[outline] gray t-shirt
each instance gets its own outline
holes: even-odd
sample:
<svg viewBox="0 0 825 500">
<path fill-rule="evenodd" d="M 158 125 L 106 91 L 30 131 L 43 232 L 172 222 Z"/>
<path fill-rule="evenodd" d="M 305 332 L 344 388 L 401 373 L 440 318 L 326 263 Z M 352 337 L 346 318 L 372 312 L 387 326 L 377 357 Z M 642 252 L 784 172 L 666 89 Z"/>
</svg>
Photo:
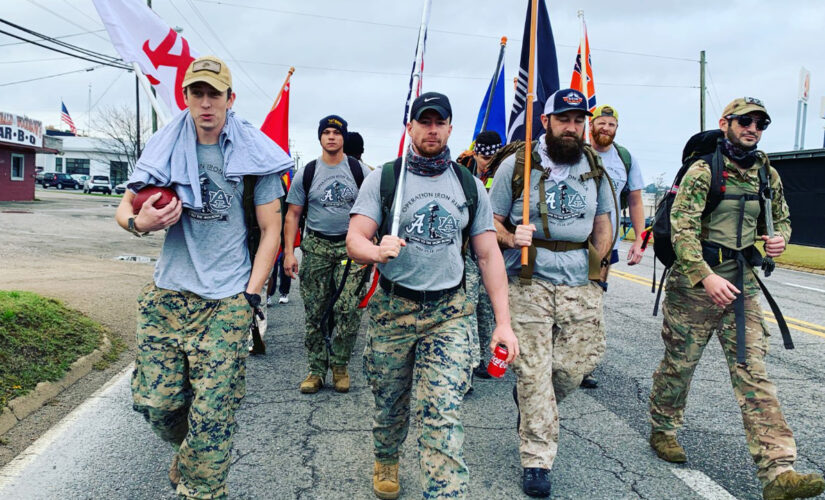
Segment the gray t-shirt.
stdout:
<svg viewBox="0 0 825 500">
<path fill-rule="evenodd" d="M 169 228 L 155 270 L 154 279 L 157 286 L 166 289 L 191 292 L 208 299 L 221 299 L 235 295 L 245 290 L 248 284 L 251 270 L 251 262 L 247 248 L 247 232 L 244 219 L 243 200 L 244 181 L 236 183 L 225 180 L 223 155 L 219 145 L 205 145 L 197 144 L 198 165 L 204 206 L 201 210 L 184 208 L 180 221 Z M 278 173 L 259 177 L 255 187 L 255 205 L 261 205 L 269 203 L 284 195 Z"/>
<path fill-rule="evenodd" d="M 644 189 L 644 184 L 640 167 L 635 157 L 631 154 L 631 165 L 628 177 L 628 172 L 623 163 L 615 147 L 611 146 L 607 152 L 599 152 L 605 168 L 609 175 L 614 186 L 616 195 L 618 200 L 626 184 L 630 191 L 634 191 Z M 610 219 L 613 226 L 616 222 L 616 217 L 611 208 Z M 617 239 L 614 249 L 618 251 L 619 245 L 619 239 Z"/>
<path fill-rule="evenodd" d="M 610 211 L 613 204 L 611 188 L 607 182 L 601 182 L 598 192 L 594 180 L 581 181 L 581 176 L 591 171 L 584 154 L 579 163 L 571 167 L 567 178 L 557 183 L 549 179 L 545 180 L 545 193 L 548 211 L 547 217 L 551 240 L 578 242 L 584 242 L 592 231 L 594 217 Z M 587 249 L 582 249 L 565 252 L 555 252 L 538 247 L 533 276 L 558 284 L 578 286 L 587 284 L 588 268 Z M 512 155 L 503 161 L 497 170 L 490 193 L 492 207 L 494 214 L 508 217 L 512 224 L 517 225 L 522 223 L 523 193 L 513 202 L 512 189 L 512 179 L 516 155 Z M 535 239 L 546 239 L 538 207 L 539 197 L 539 173 L 535 170 L 531 173 L 530 210 L 530 222 L 536 226 Z M 508 249 L 503 252 L 508 275 L 518 275 L 521 268 L 521 249 Z"/>
<path fill-rule="evenodd" d="M 428 177 L 407 173 L 405 180 L 403 202 L 401 212 L 399 237 L 406 240 L 406 246 L 402 248 L 399 256 L 385 264 L 378 264 L 379 272 L 388 279 L 410 289 L 435 291 L 453 287 L 460 284 L 464 271 L 461 253 L 462 230 L 469 223 L 469 213 L 461 184 L 451 167 L 446 172 L 438 176 Z M 351 213 L 365 215 L 381 225 L 382 219 L 380 204 L 380 184 L 382 169 L 378 168 L 366 178 Z M 475 236 L 486 231 L 494 231 L 492 213 L 488 196 L 480 180 L 475 179 L 478 196 L 478 204 L 470 235 Z"/>
<path fill-rule="evenodd" d="M 343 161 L 336 165 L 331 166 L 323 162 L 321 158 L 317 158 L 315 171 L 309 191 L 309 203 L 307 203 L 307 191 L 303 183 L 304 166 L 295 175 L 286 200 L 288 204 L 301 205 L 306 211 L 306 225 L 309 229 L 328 235 L 341 235 L 346 233 L 349 225 L 349 213 L 358 195 L 358 188 L 347 161 L 346 156 Z M 365 179 L 371 171 L 361 162 L 361 168 Z"/>
</svg>

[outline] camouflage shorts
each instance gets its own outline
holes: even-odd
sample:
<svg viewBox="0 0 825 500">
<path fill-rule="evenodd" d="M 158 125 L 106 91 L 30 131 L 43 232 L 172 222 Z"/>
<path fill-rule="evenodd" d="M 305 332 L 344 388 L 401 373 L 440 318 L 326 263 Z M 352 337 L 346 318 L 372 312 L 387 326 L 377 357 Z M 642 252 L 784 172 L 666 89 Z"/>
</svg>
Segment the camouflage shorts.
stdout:
<svg viewBox="0 0 825 500">
<path fill-rule="evenodd" d="M 180 454 L 179 468 L 182 476 L 177 493 L 188 498 L 221 498 L 226 496 L 226 480 L 229 470 L 232 436 L 236 426 L 234 415 L 245 393 L 245 374 L 248 351 L 246 336 L 252 317 L 251 310 L 242 293 L 220 300 L 204 299 L 192 293 L 159 289 L 152 283 L 143 289 L 138 301 L 137 356 L 131 383 L 134 409 L 142 413 L 160 437 L 171 444 Z"/>
</svg>

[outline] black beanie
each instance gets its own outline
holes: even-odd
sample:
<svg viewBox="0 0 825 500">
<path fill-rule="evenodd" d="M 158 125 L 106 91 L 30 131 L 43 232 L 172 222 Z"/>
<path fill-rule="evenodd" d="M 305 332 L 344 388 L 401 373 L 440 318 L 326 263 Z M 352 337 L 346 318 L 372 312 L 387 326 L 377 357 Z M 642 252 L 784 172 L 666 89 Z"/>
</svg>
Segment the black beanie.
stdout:
<svg viewBox="0 0 825 500">
<path fill-rule="evenodd" d="M 329 116 L 322 118 L 319 123 L 318 134 L 319 141 L 323 132 L 327 128 L 333 128 L 339 130 L 346 139 L 347 133 L 347 123 L 344 119 L 337 115 L 329 115 Z"/>
<path fill-rule="evenodd" d="M 350 156 L 353 156 L 357 158 L 360 158 L 364 151 L 364 142 L 362 136 L 357 132 L 348 132 L 344 144 L 344 153 Z"/>
</svg>

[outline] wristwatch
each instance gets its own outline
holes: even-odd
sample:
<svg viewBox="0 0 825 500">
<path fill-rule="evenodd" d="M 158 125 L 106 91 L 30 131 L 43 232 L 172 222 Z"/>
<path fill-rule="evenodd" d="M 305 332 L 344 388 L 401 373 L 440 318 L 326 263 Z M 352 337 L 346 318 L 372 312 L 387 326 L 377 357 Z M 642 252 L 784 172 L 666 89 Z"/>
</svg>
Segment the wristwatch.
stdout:
<svg viewBox="0 0 825 500">
<path fill-rule="evenodd" d="M 127 231 L 128 231 L 137 237 L 141 237 L 146 235 L 150 233 L 146 232 L 140 233 L 135 227 L 135 217 L 130 217 L 128 220 L 127 227 Z"/>
</svg>

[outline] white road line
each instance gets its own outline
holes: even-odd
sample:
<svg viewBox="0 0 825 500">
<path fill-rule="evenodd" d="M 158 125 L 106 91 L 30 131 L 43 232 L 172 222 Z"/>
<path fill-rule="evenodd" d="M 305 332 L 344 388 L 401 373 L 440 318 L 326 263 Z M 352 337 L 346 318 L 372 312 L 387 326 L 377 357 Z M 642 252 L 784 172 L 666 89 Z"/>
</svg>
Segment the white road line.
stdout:
<svg viewBox="0 0 825 500">
<path fill-rule="evenodd" d="M 121 380 L 131 374 L 133 367 L 133 362 L 110 379 L 105 385 L 96 391 L 85 401 L 66 416 L 56 425 L 50 429 L 25 450 L 5 466 L 0 469 L 0 497 L 2 497 L 2 491 L 18 478 L 22 472 L 68 429 L 84 414 L 92 410 L 101 403 L 101 399 L 109 395 Z"/>
<path fill-rule="evenodd" d="M 804 286 L 791 283 L 783 282 L 783 284 L 789 286 L 804 289 L 818 292 L 823 293 L 825 293 L 825 290 L 819 289 L 817 288 Z"/>
<path fill-rule="evenodd" d="M 735 500 L 737 499 L 721 486 L 715 482 L 702 472 L 696 470 L 680 468 L 671 468 L 670 470 L 674 475 L 680 479 L 689 487 L 702 497 L 708 500 Z"/>
</svg>

